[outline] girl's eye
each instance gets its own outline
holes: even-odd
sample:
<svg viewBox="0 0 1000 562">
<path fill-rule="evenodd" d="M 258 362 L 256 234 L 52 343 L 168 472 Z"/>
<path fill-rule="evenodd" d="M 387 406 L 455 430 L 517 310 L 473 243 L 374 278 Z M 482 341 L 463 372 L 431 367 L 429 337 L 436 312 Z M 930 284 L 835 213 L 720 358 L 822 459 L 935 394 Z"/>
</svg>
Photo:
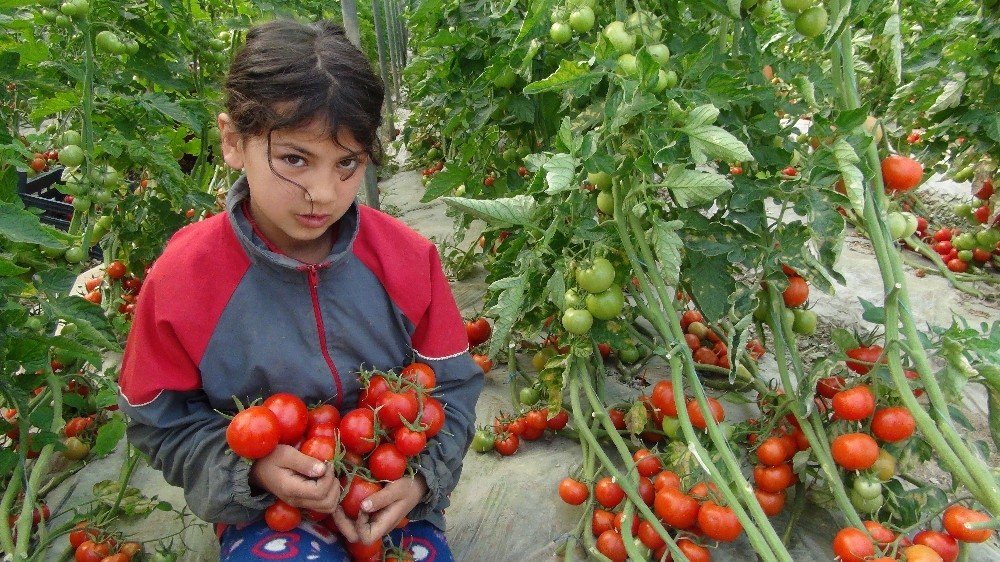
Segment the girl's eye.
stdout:
<svg viewBox="0 0 1000 562">
<path fill-rule="evenodd" d="M 305 165 L 305 159 L 297 155 L 291 154 L 282 157 L 282 160 L 287 164 L 294 167 L 300 167 Z"/>
<path fill-rule="evenodd" d="M 346 158 L 338 162 L 338 167 L 346 171 L 352 171 L 356 169 L 360 164 L 360 159 L 355 157 Z"/>
</svg>

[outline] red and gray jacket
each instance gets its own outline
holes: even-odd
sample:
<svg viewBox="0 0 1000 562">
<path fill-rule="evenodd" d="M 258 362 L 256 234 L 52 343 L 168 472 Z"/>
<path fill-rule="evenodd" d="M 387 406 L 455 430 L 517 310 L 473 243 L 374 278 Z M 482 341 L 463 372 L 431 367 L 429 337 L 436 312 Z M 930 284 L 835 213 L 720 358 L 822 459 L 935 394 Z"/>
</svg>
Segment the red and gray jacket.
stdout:
<svg viewBox="0 0 1000 562">
<path fill-rule="evenodd" d="M 410 519 L 425 519 L 443 530 L 448 496 L 457 483 L 474 428 L 476 402 L 483 385 L 483 373 L 470 358 L 464 325 L 433 244 L 393 217 L 355 203 L 336 225 L 336 239 L 330 255 L 320 264 L 305 264 L 277 252 L 250 221 L 242 203 L 250 196 L 245 179 L 238 180 L 227 197 L 227 212 L 180 229 L 172 238 L 144 281 L 122 362 L 120 406 L 129 417 L 128 441 L 147 454 L 169 483 L 183 488 L 189 507 L 199 517 L 209 522 L 236 523 L 256 519 L 275 498 L 248 485 L 249 464 L 227 451 L 225 431 L 228 420 L 215 411 L 234 412 L 234 396 L 245 402 L 279 392 L 291 392 L 311 404 L 329 401 L 345 412 L 356 406 L 360 385 L 357 375 L 360 369 L 392 370 L 416 360 L 429 364 L 435 371 L 438 387 L 434 394 L 446 407 L 446 425 L 417 461 L 430 489 L 426 500 L 412 511 Z"/>
</svg>

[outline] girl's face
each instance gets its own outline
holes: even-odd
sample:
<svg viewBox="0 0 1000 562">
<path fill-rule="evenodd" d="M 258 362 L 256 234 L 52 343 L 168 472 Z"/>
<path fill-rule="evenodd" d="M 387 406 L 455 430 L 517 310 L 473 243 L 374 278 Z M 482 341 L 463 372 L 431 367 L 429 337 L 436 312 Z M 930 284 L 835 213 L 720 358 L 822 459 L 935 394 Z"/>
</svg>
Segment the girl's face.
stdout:
<svg viewBox="0 0 1000 562">
<path fill-rule="evenodd" d="M 333 243 L 328 231 L 346 212 L 358 194 L 368 159 L 362 147 L 347 130 L 339 133 L 340 146 L 330 138 L 327 126 L 319 120 L 295 129 L 274 130 L 271 134 L 271 166 L 268 160 L 267 136 L 240 137 L 229 117 L 223 113 L 218 118 L 222 139 L 222 149 L 225 161 L 231 167 L 244 170 L 249 185 L 251 213 L 262 233 L 286 255 L 307 263 L 317 263 L 327 256 Z M 286 180 L 299 184 L 304 190 Z"/>
</svg>

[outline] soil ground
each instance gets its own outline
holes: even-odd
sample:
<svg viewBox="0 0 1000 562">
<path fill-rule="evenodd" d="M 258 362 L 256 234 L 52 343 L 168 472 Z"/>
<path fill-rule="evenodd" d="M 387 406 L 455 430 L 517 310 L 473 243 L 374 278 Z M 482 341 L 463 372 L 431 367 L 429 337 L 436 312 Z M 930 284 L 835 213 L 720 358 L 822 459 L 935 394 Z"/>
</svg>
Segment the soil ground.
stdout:
<svg viewBox="0 0 1000 562">
<path fill-rule="evenodd" d="M 548 434 L 539 441 L 524 444 L 515 456 L 507 458 L 470 452 L 466 457 L 462 479 L 454 492 L 448 514 L 448 536 L 457 560 L 476 562 L 550 561 L 579 520 L 580 511 L 559 501 L 556 492 L 558 482 L 576 468 L 581 459 L 577 441 Z M 838 267 L 848 282 L 833 295 L 815 294 L 811 299 L 821 319 L 821 330 L 806 353 L 822 354 L 827 348 L 830 327 L 863 325 L 858 296 L 881 305 L 882 285 L 869 242 L 860 236 L 849 235 Z M 972 298 L 951 288 L 945 279 L 931 275 L 919 279 L 907 268 L 914 316 L 927 324 L 949 325 L 956 316 L 975 324 L 1000 320 L 997 300 Z M 453 224 L 441 203 L 419 203 L 423 190 L 418 172 L 404 171 L 381 183 L 381 206 L 438 243 L 454 235 Z M 47 501 L 55 513 L 90 500 L 93 483 L 117 478 L 125 455 L 122 446 L 114 454 L 89 462 L 86 467 L 51 493 Z M 810 505 L 799 523 L 790 548 L 796 561 L 831 560 L 830 542 L 840 523 L 835 513 Z M 511 410 L 505 365 L 498 365 L 487 377 L 487 383 L 477 407 L 478 424 L 488 424 L 500 410 Z M 219 548 L 208 525 L 195 525 L 174 538 L 174 549 L 184 548 L 183 561 L 217 560 Z M 165 483 L 158 472 L 140 464 L 131 481 L 143 494 L 171 502 L 177 509 L 184 505 L 182 491 Z M 467 316 L 480 312 L 485 291 L 485 272 L 480 269 L 452 286 L 457 302 Z M 122 523 L 142 541 L 181 531 L 177 519 L 167 512 L 155 512 L 143 520 Z M 978 439 L 986 437 L 985 397 L 972 387 L 967 402 Z M 743 539 L 714 551 L 715 560 L 750 560 L 753 556 L 748 543 Z M 1000 561 L 1000 550 L 987 546 L 973 549 L 971 561 Z M 743 419 L 753 414 L 747 407 L 729 407 L 727 414 L 731 419 Z M 951 194 L 962 187 L 936 181 L 929 189 Z M 766 356 L 760 366 L 764 372 L 776 372 L 773 360 Z M 647 377 L 652 383 L 665 373 L 652 367 Z M 942 476 L 928 469 L 927 478 L 936 479 Z M 784 520 L 779 516 L 775 527 L 783 531 Z M 583 559 L 579 550 L 570 559 Z M 472 231 L 466 238 L 479 237 Z"/>
</svg>

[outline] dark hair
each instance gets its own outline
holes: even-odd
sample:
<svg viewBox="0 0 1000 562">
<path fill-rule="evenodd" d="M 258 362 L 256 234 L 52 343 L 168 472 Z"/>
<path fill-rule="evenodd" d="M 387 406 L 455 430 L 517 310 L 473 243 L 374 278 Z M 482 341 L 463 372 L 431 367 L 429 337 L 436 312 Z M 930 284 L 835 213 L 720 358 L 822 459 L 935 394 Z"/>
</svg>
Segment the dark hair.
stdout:
<svg viewBox="0 0 1000 562">
<path fill-rule="evenodd" d="M 366 56 L 348 40 L 343 27 L 328 21 L 305 24 L 291 20 L 282 19 L 261 24 L 249 30 L 245 46 L 235 55 L 225 86 L 227 92 L 226 109 L 240 136 L 266 135 L 269 141 L 273 130 L 303 125 L 317 118 L 325 119 L 332 139 L 338 143 L 337 132 L 348 130 L 376 164 L 380 161 L 383 150 L 376 131 L 382 123 L 383 85 Z"/>
</svg>

